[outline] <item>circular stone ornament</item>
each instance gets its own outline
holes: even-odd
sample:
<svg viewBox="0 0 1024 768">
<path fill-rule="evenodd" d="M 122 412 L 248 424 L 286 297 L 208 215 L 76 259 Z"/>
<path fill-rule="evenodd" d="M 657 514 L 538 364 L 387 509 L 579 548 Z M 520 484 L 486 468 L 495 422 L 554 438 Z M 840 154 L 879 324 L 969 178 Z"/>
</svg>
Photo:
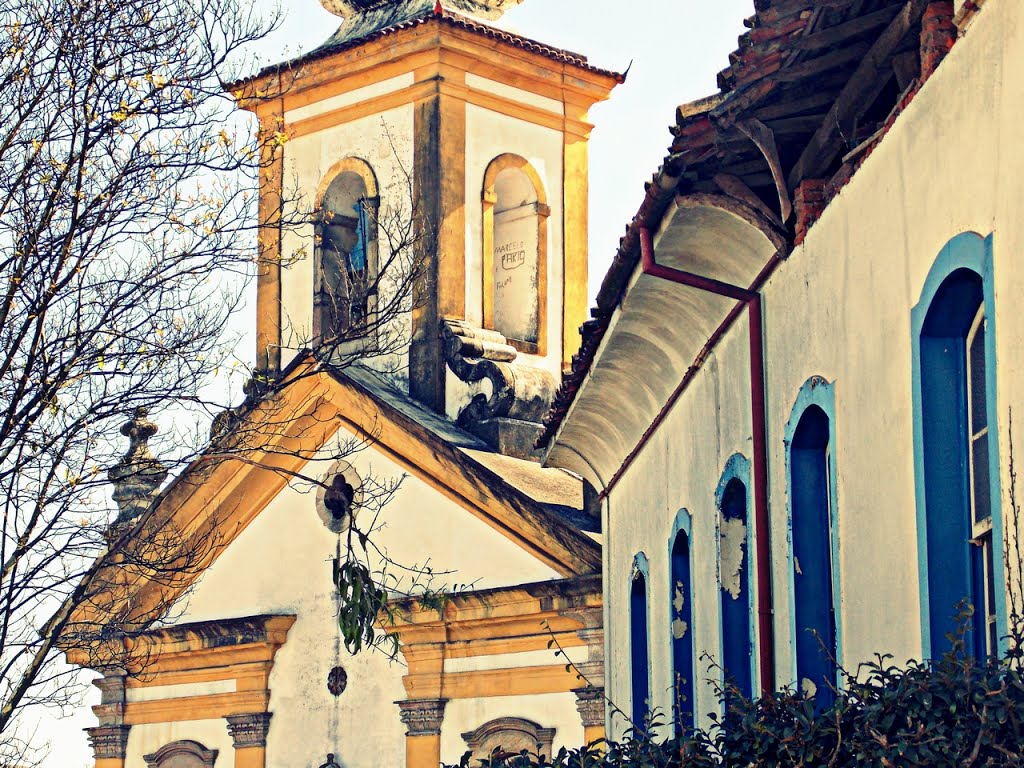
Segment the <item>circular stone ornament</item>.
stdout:
<svg viewBox="0 0 1024 768">
<path fill-rule="evenodd" d="M 347 673 L 344 668 L 340 666 L 336 666 L 329 672 L 327 680 L 327 686 L 330 693 L 336 697 L 341 695 L 347 687 L 348 677 Z"/>
<path fill-rule="evenodd" d="M 348 529 L 363 503 L 363 481 L 349 463 L 340 460 L 330 469 L 321 482 L 316 498 L 316 511 L 321 520 L 330 531 L 340 534 Z"/>
</svg>

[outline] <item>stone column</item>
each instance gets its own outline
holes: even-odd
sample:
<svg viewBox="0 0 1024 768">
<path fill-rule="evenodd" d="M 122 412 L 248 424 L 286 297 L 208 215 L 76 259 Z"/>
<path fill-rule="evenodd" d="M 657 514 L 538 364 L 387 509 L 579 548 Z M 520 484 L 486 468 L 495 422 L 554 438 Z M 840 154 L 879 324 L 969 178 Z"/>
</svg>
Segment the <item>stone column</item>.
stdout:
<svg viewBox="0 0 1024 768">
<path fill-rule="evenodd" d="M 437 768 L 441 761 L 441 745 L 440 738 L 442 722 L 447 699 L 420 699 L 396 702 L 401 710 L 401 720 L 407 726 L 406 743 L 406 768 Z"/>
<path fill-rule="evenodd" d="M 580 715 L 584 730 L 584 743 L 589 744 L 605 738 L 605 726 L 606 716 L 604 687 L 587 686 L 583 688 L 574 689 L 573 692 L 576 696 L 576 708 Z"/>
<path fill-rule="evenodd" d="M 123 725 L 112 725 L 85 729 L 94 754 L 96 768 L 124 768 L 130 727 Z"/>
<path fill-rule="evenodd" d="M 235 752 L 234 768 L 266 768 L 266 740 L 270 725 L 272 713 L 264 712 L 226 716 L 228 730 L 232 739 Z"/>
<path fill-rule="evenodd" d="M 130 727 L 124 721 L 126 698 L 126 676 L 122 670 L 111 670 L 102 678 L 93 681 L 94 685 L 101 690 L 101 703 L 92 708 L 99 721 L 98 727 L 85 729 L 94 752 L 96 768 L 124 768 Z"/>
</svg>

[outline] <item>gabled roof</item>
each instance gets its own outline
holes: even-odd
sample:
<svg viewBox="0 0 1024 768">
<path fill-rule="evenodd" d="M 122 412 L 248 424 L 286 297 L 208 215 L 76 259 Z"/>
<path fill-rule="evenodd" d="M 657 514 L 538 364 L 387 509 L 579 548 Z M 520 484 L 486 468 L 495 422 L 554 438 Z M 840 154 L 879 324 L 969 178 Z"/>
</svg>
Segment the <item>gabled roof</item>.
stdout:
<svg viewBox="0 0 1024 768">
<path fill-rule="evenodd" d="M 101 556 L 82 592 L 91 598 L 75 610 L 64 636 L 77 639 L 95 636 L 109 621 L 142 629 L 157 617 L 154 610 L 174 603 L 341 427 L 352 432 L 565 577 L 598 572 L 601 564 L 600 545 L 575 524 L 583 520 L 581 483 L 566 473 L 494 454 L 486 445 L 418 405 L 371 372 L 354 366 L 342 371 L 320 363 L 309 353 L 299 356 L 284 373 L 276 395 L 257 403 L 238 418 L 233 434 L 260 433 L 260 449 L 237 457 L 218 440 L 163 491 L 133 530 L 117 541 L 116 554 Z M 130 566 L 134 553 L 167 532 L 189 570 L 176 578 Z"/>
<path fill-rule="evenodd" d="M 592 317 L 581 327 L 582 344 L 547 416 L 540 446 L 550 445 L 576 399 L 640 261 L 640 230 L 657 231 L 676 200 L 691 195 L 724 195 L 758 212 L 785 234 L 789 242 L 780 252 L 783 257 L 801 237 L 803 224 L 792 217 L 795 191 L 807 179 L 826 181 L 825 204 L 849 180 L 867 150 L 882 134 L 923 81 L 919 54 L 921 21 L 929 2 L 919 0 L 754 0 L 755 14 L 745 20 L 746 32 L 718 77 L 719 93 L 678 107 L 671 131 L 673 139 L 661 166 L 647 184 L 639 209 L 627 228 L 600 287 Z"/>
</svg>

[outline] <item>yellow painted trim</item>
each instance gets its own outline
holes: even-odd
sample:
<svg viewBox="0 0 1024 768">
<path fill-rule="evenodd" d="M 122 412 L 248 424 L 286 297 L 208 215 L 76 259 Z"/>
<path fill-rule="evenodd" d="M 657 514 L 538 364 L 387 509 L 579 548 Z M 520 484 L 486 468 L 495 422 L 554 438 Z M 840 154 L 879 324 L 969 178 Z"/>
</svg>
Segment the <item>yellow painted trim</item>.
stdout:
<svg viewBox="0 0 1024 768">
<path fill-rule="evenodd" d="M 547 281 L 549 252 L 548 245 L 548 220 L 550 212 L 546 190 L 538 172 L 525 158 L 507 152 L 493 159 L 485 171 L 481 197 L 483 214 L 482 230 L 483 234 L 482 267 L 483 324 L 485 328 L 494 330 L 494 206 L 497 200 L 495 187 L 497 178 L 502 171 L 514 169 L 523 171 L 533 185 L 537 198 L 538 238 L 538 339 L 536 343 L 520 339 L 508 338 L 509 343 L 519 350 L 530 354 L 545 355 L 547 350 Z"/>
<path fill-rule="evenodd" d="M 234 748 L 234 768 L 265 768 L 266 764 L 266 747 L 254 747 Z"/>
<path fill-rule="evenodd" d="M 268 138 L 282 130 L 280 114 L 272 114 L 261 120 L 261 164 L 258 212 L 259 220 L 256 323 L 256 364 L 258 369 L 274 371 L 280 368 L 280 349 L 282 342 L 281 299 L 281 222 L 284 146 Z"/>
<path fill-rule="evenodd" d="M 424 82 L 357 103 L 332 110 L 288 124 L 288 139 L 294 139 L 367 117 L 376 116 L 396 108 L 415 103 L 437 92 L 437 82 Z"/>
<path fill-rule="evenodd" d="M 451 700 L 530 695 L 569 692 L 583 684 L 575 671 L 566 671 L 564 664 L 536 666 L 438 674 L 409 674 L 402 678 L 409 699 L 442 698 Z"/>
<path fill-rule="evenodd" d="M 263 713 L 268 711 L 270 692 L 265 690 L 215 694 L 140 702 L 130 702 L 124 705 L 124 722 L 128 725 L 180 722 L 199 720 L 216 719 L 238 714 Z"/>
<path fill-rule="evenodd" d="M 588 285 L 588 245 L 589 171 L 588 145 L 586 140 L 568 135 L 564 138 L 563 153 L 564 202 L 563 209 L 563 246 L 564 252 L 563 271 L 562 350 L 562 366 L 565 371 L 570 370 L 573 357 L 578 351 L 581 343 L 580 328 L 587 319 Z"/>
<path fill-rule="evenodd" d="M 406 735 L 406 768 L 438 768 L 441 761 L 441 743 L 440 734 L 435 735 Z"/>
</svg>

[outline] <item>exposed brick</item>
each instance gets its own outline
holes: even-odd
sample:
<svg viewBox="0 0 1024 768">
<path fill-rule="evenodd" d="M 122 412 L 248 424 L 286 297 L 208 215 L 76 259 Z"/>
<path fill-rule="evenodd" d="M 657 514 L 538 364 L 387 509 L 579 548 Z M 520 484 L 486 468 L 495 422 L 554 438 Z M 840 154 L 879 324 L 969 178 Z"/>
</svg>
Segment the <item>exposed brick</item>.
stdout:
<svg viewBox="0 0 1024 768">
<path fill-rule="evenodd" d="M 827 179 L 804 179 L 796 189 L 794 196 L 795 222 L 795 239 L 796 245 L 802 243 L 809 229 L 817 220 L 823 212 L 827 203 L 826 192 Z"/>
<path fill-rule="evenodd" d="M 922 30 L 920 39 L 921 79 L 926 80 L 935 70 L 956 42 L 958 31 L 954 21 L 954 3 L 950 0 L 931 3 L 927 8 L 922 19 Z"/>
</svg>

